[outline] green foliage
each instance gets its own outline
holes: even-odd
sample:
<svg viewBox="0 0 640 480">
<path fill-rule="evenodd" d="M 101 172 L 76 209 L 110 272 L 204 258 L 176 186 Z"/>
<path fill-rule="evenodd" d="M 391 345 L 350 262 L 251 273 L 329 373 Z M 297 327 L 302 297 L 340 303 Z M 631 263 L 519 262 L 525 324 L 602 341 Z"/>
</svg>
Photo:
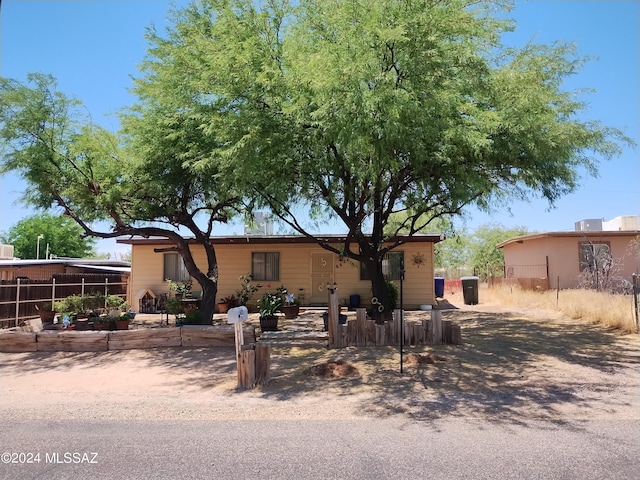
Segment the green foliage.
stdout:
<svg viewBox="0 0 640 480">
<path fill-rule="evenodd" d="M 483 277 L 494 268 L 501 268 L 504 264 L 504 255 L 503 250 L 495 247 L 500 243 L 511 238 L 531 233 L 524 227 L 519 227 L 507 228 L 499 224 L 488 224 L 478 227 L 468 240 L 471 254 L 469 260 L 470 265 Z"/>
<path fill-rule="evenodd" d="M 128 308 L 126 301 L 121 296 L 117 295 L 107 295 L 105 299 L 105 303 L 107 308 L 115 308 L 124 309 Z"/>
<path fill-rule="evenodd" d="M 184 304 L 177 297 L 171 297 L 166 300 L 166 304 L 167 312 L 175 315 L 184 313 Z"/>
<path fill-rule="evenodd" d="M 175 281 L 167 279 L 168 286 L 169 290 L 173 291 L 177 295 L 181 297 L 188 295 L 192 293 L 192 280 L 184 281 Z"/>
<path fill-rule="evenodd" d="M 48 252 L 59 257 L 84 258 L 90 257 L 95 255 L 94 247 L 95 239 L 83 235 L 83 231 L 74 221 L 67 217 L 45 213 L 41 213 L 24 219 L 15 224 L 3 238 L 3 242 L 13 245 L 15 249 L 15 256 L 24 259 L 33 259 L 37 257 L 39 243 L 39 258 L 45 258 L 48 245 Z M 38 237 L 42 236 L 38 243 Z"/>
<path fill-rule="evenodd" d="M 269 292 L 265 292 L 262 297 L 258 302 L 261 317 L 272 317 L 281 312 L 282 302 L 282 297 L 279 293 Z"/>
<path fill-rule="evenodd" d="M 149 135 L 144 140 L 161 156 L 175 156 L 205 172 L 216 171 L 232 184 L 248 188 L 243 192 L 256 206 L 267 205 L 288 227 L 317 240 L 321 246 L 359 261 L 381 262 L 390 247 L 383 242 L 400 229 L 411 235 L 421 231 L 436 217 L 459 214 L 469 204 L 486 208 L 512 196 L 525 198 L 536 192 L 552 203 L 576 187 L 579 169 L 596 172 L 595 155 L 608 157 L 619 152 L 617 143 L 629 141 L 622 133 L 593 121 L 578 120 L 588 106 L 576 92 L 563 91 L 564 79 L 576 73 L 584 61 L 569 44 L 538 45 L 530 43 L 522 48 L 504 48 L 500 37 L 516 27 L 506 16 L 511 2 L 476 1 L 471 9 L 465 0 L 427 3 L 386 0 L 371 2 L 318 2 L 313 0 L 261 2 L 204 0 L 177 12 L 165 38 L 151 30 L 150 47 L 136 91 L 143 98 L 155 99 L 150 117 Z M 306 222 L 310 209 L 312 220 L 335 219 L 343 223 L 352 242 L 339 249 L 325 243 Z M 383 283 L 372 278 L 373 294 L 383 298 Z M 406 212 L 406 220 L 391 226 L 392 214 Z M 174 148 L 183 143 L 197 148 Z M 195 132 L 206 138 L 193 138 Z"/>
<path fill-rule="evenodd" d="M 252 283 L 252 278 L 251 274 L 245 274 L 240 277 L 241 283 L 241 289 L 237 292 L 238 304 L 243 306 L 247 305 L 249 301 L 255 293 L 261 286 L 256 284 Z"/>
<path fill-rule="evenodd" d="M 85 298 L 79 295 L 71 295 L 60 301 L 54 302 L 54 310 L 59 313 L 66 314 L 84 314 L 86 309 L 85 304 Z"/>
<path fill-rule="evenodd" d="M 398 308 L 399 294 L 398 287 L 394 281 L 387 279 L 386 286 L 388 294 L 389 302 L 388 308 L 392 311 Z"/>
<path fill-rule="evenodd" d="M 57 91 L 56 81 L 51 75 L 29 74 L 25 83 L 0 77 L 0 174 L 14 172 L 22 176 L 29 184 L 21 200 L 30 205 L 44 209 L 56 207 L 78 224 L 87 235 L 104 238 L 126 235 L 154 236 L 167 239 L 182 257 L 190 274 L 203 288 L 203 315 L 212 316 L 217 286 L 217 264 L 214 247 L 209 240 L 216 222 L 226 222 L 234 215 L 239 198 L 232 184 L 224 183 L 228 176 L 221 175 L 214 159 L 207 154 L 216 140 L 202 132 L 193 122 L 189 104 L 200 107 L 195 95 L 185 102 L 183 96 L 176 105 L 169 97 L 178 91 L 162 87 L 151 91 L 137 90 L 140 101 L 122 119 L 123 130 L 115 134 L 93 124 L 79 101 Z M 180 232 L 181 227 L 205 249 L 207 264 L 202 271 L 194 261 L 187 241 Z M 210 159 L 205 166 L 197 167 L 194 163 L 204 157 Z M 94 226 L 106 223 L 108 227 L 101 229 Z"/>
</svg>

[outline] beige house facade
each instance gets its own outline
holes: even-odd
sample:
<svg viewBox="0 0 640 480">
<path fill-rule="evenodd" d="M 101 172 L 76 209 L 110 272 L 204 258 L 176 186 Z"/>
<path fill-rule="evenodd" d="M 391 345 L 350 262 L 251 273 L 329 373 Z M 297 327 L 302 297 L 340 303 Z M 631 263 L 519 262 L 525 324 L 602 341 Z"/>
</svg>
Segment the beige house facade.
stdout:
<svg viewBox="0 0 640 480">
<path fill-rule="evenodd" d="M 579 231 L 539 233 L 512 238 L 496 246 L 504 251 L 505 278 L 526 281 L 538 286 L 547 285 L 546 288 L 558 288 L 564 289 L 577 288 L 580 274 L 590 268 L 599 268 L 599 262 L 606 258 L 610 258 L 617 263 L 620 275 L 631 282 L 632 275 L 640 271 L 640 261 L 637 254 L 632 251 L 631 244 L 639 238 L 640 231 Z"/>
<path fill-rule="evenodd" d="M 342 259 L 305 237 L 268 235 L 270 236 L 235 236 L 210 238 L 216 249 L 219 273 L 218 299 L 237 293 L 241 286 L 240 276 L 251 274 L 259 289 L 249 303 L 255 305 L 256 300 L 266 291 L 274 291 L 283 285 L 302 306 L 317 305 L 328 305 L 327 285 L 336 284 L 341 304 L 348 307 L 350 295 L 359 295 L 361 306 L 369 306 L 371 302 L 371 285 L 359 263 L 348 259 Z M 396 281 L 399 277 L 400 258 L 405 262 L 405 279 L 403 283 L 403 304 L 406 309 L 415 309 L 425 304 L 435 305 L 433 252 L 435 244 L 444 238 L 439 234 L 427 234 L 400 238 L 402 244 L 391 251 L 384 263 L 385 271 Z M 129 303 L 135 307 L 135 292 L 151 292 L 155 296 L 169 292 L 167 279 L 184 280 L 189 278 L 181 259 L 177 253 L 160 251 L 171 246 L 166 239 L 118 239 L 119 243 L 130 244 L 132 248 L 130 290 L 133 295 Z M 206 259 L 203 248 L 194 243 L 192 253 L 199 268 L 206 270 Z M 324 240 L 339 247 L 344 238 L 338 236 L 326 236 Z M 199 286 L 195 282 L 192 290 L 197 291 Z"/>
</svg>

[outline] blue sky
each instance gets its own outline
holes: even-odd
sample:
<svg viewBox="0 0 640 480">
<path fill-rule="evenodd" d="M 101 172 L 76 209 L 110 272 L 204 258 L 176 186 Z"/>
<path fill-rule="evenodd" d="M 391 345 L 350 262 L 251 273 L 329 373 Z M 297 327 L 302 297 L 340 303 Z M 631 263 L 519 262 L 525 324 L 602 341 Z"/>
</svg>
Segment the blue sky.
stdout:
<svg viewBox="0 0 640 480">
<path fill-rule="evenodd" d="M 134 100 L 127 91 L 146 50 L 145 28 L 154 22 L 159 28 L 166 24 L 166 14 L 171 2 L 166 0 L 2 0 L 0 15 L 0 75 L 21 80 L 30 72 L 50 73 L 57 77 L 60 90 L 81 99 L 96 122 L 114 130 L 119 128 L 114 113 Z M 530 40 L 540 44 L 561 40 L 575 43 L 580 54 L 595 57 L 579 74 L 568 80 L 566 89 L 593 88 L 595 92 L 585 97 L 590 106 L 584 120 L 599 120 L 608 126 L 619 127 L 640 146 L 639 55 L 640 1 L 519 1 L 511 14 L 518 24 L 518 30 L 504 38 L 507 43 L 521 45 Z M 533 198 L 530 203 L 515 202 L 489 215 L 474 211 L 467 212 L 466 227 L 471 230 L 490 221 L 508 226 L 523 226 L 536 231 L 571 231 L 576 221 L 591 218 L 610 219 L 619 215 L 640 215 L 640 147 L 634 149 L 625 147 L 620 157 L 601 163 L 599 178 L 584 177 L 578 191 L 559 200 L 554 209 L 549 210 L 546 202 Z M 24 187 L 19 178 L 11 175 L 0 178 L 0 231 L 6 231 L 19 220 L 34 213 L 14 202 Z M 127 249 L 110 241 L 100 241 L 98 247 L 99 251 L 111 253 Z M 234 225 L 217 232 L 221 234 L 242 233 L 242 225 Z M 326 231 L 342 231 L 338 225 L 327 225 Z M 177 0 L 177 6 L 186 4 L 186 0 Z"/>
</svg>

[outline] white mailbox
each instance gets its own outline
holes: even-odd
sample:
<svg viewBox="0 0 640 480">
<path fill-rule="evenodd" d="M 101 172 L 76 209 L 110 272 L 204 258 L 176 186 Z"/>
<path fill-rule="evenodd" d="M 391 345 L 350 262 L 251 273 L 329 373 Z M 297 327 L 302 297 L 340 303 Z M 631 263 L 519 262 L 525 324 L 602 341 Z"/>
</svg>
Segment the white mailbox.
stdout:
<svg viewBox="0 0 640 480">
<path fill-rule="evenodd" d="M 240 306 L 238 307 L 230 308 L 228 311 L 228 317 L 227 321 L 229 324 L 234 323 L 240 323 L 248 320 L 248 311 L 246 306 Z"/>
</svg>

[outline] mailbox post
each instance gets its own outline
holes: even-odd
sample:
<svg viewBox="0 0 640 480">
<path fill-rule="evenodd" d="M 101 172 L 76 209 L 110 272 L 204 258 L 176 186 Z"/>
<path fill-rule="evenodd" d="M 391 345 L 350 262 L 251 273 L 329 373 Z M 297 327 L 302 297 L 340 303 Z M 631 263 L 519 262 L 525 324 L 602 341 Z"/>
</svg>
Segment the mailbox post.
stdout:
<svg viewBox="0 0 640 480">
<path fill-rule="evenodd" d="M 248 320 L 248 311 L 246 306 L 239 306 L 228 310 L 228 317 L 227 322 L 234 325 L 235 334 L 236 360 L 240 352 L 241 346 L 244 345 L 244 340 L 243 336 L 242 323 L 243 322 Z"/>
</svg>

